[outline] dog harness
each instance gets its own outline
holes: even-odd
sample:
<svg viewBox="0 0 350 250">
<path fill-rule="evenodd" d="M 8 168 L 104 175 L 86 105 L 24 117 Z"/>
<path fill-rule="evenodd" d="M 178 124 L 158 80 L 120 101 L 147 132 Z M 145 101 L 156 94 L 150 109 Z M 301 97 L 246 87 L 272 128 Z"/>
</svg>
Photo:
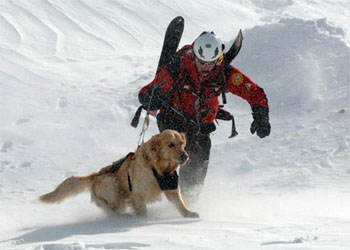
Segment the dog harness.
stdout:
<svg viewBox="0 0 350 250">
<path fill-rule="evenodd" d="M 172 173 L 166 173 L 168 174 L 163 173 L 163 175 L 158 174 L 157 170 L 153 167 L 152 170 L 153 173 L 161 190 L 174 190 L 178 188 L 178 175 L 176 171 L 175 171 Z"/>
<path fill-rule="evenodd" d="M 111 167 L 106 173 L 110 173 L 113 174 L 117 172 L 118 172 L 122 165 L 125 161 L 126 159 L 131 158 L 132 161 L 134 154 L 136 153 L 130 152 L 123 158 L 113 163 Z M 131 180 L 128 169 L 127 168 L 128 177 L 128 181 L 129 191 L 132 191 L 133 189 L 132 185 Z"/>
<path fill-rule="evenodd" d="M 152 167 L 152 171 L 155 178 L 159 186 L 162 191 L 167 190 L 174 190 L 178 188 L 178 175 L 176 171 L 172 173 L 163 173 L 163 175 L 160 175 L 154 167 Z M 113 174 L 119 171 L 119 170 L 125 161 L 129 158 L 132 160 L 135 154 L 136 153 L 130 152 L 123 158 L 113 163 L 109 169 L 105 172 L 103 173 L 109 173 Z M 129 171 L 127 171 L 128 175 L 128 181 L 129 191 L 133 191 L 133 188 L 130 176 Z M 129 166 L 128 164 L 127 169 Z"/>
</svg>

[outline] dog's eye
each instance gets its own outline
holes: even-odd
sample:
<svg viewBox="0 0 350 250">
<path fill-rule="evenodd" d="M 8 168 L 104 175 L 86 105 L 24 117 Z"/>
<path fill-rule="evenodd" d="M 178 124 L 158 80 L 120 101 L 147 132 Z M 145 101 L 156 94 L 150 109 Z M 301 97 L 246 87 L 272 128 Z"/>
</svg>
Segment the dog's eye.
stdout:
<svg viewBox="0 0 350 250">
<path fill-rule="evenodd" d="M 173 143 L 171 143 L 167 146 L 170 148 L 174 148 L 175 146 L 175 144 Z"/>
</svg>

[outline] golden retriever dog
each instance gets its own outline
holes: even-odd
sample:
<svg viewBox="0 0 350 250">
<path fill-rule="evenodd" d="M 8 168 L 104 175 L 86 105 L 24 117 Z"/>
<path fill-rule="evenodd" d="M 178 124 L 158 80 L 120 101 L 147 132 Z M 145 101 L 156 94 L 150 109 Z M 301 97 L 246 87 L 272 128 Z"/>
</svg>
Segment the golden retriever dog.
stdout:
<svg viewBox="0 0 350 250">
<path fill-rule="evenodd" d="M 86 190 L 90 191 L 92 200 L 95 204 L 103 209 L 107 214 L 124 214 L 129 206 L 133 209 L 136 216 L 146 216 L 147 212 L 146 204 L 152 202 L 158 201 L 163 192 L 168 200 L 173 203 L 181 214 L 185 217 L 199 217 L 198 213 L 189 210 L 186 206 L 182 198 L 178 185 L 178 176 L 176 171 L 179 166 L 187 161 L 188 155 L 185 150 L 186 140 L 184 135 L 172 130 L 165 130 L 159 134 L 154 136 L 148 141 L 140 146 L 135 153 L 130 153 L 125 157 L 102 169 L 98 172 L 87 176 L 81 177 L 72 176 L 63 181 L 55 190 L 39 197 L 39 200 L 46 203 L 59 203 L 65 199 L 76 195 Z"/>
</svg>

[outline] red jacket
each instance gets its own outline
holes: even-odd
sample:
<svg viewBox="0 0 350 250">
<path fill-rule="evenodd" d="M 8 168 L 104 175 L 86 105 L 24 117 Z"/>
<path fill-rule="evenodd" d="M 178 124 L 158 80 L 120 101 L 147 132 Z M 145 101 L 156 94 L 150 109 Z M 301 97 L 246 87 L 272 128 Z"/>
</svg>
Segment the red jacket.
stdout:
<svg viewBox="0 0 350 250">
<path fill-rule="evenodd" d="M 153 81 L 140 90 L 139 96 L 148 95 L 151 87 L 155 85 L 159 86 L 172 107 L 186 116 L 194 120 L 198 119 L 199 123 L 212 123 L 216 117 L 219 109 L 219 97 L 223 90 L 239 96 L 246 100 L 252 107 L 256 105 L 268 107 L 267 99 L 263 90 L 258 85 L 236 68 L 229 65 L 223 64 L 225 54 L 219 59 L 208 80 L 202 82 L 198 79 L 192 45 L 187 45 L 177 52 L 173 61 L 166 66 L 158 73 Z M 167 109 L 163 107 L 160 111 L 162 113 L 168 113 Z"/>
</svg>

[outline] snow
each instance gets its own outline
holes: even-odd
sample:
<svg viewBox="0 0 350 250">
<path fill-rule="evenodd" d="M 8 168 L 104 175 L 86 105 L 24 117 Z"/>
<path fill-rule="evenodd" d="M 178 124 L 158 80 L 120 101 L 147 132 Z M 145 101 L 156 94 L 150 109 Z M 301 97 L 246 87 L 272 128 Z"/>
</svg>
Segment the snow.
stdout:
<svg viewBox="0 0 350 250">
<path fill-rule="evenodd" d="M 60 250 L 101 249 L 277 249 L 350 250 L 350 181 L 350 39 L 349 14 L 350 2 L 346 0 L 325 0 L 311 1 L 291 0 L 191 1 L 135 0 L 69 1 L 47 0 L 3 0 L 0 7 L 0 249 Z M 249 127 L 252 120 L 249 105 L 237 97 L 228 95 L 227 109 L 234 113 L 239 134 L 235 139 L 228 139 L 231 124 L 222 122 L 212 136 L 213 144 L 209 170 L 200 200 L 190 206 L 201 215 L 199 219 L 185 219 L 165 200 L 150 206 L 148 219 L 108 218 L 90 202 L 89 194 L 85 193 L 56 206 L 46 206 L 37 201 L 38 196 L 51 190 L 66 177 L 72 175 L 84 175 L 100 169 L 135 149 L 140 131 L 128 125 L 138 104 L 137 94 L 140 87 L 151 81 L 155 72 L 165 29 L 170 20 L 179 14 L 185 17 L 185 30 L 181 45 L 189 43 L 203 30 L 213 30 L 229 45 L 240 28 L 244 36 L 243 47 L 234 64 L 263 87 L 269 99 L 272 134 L 264 140 L 250 134 Z M 147 138 L 158 132 L 154 118 L 147 133 Z"/>
</svg>

